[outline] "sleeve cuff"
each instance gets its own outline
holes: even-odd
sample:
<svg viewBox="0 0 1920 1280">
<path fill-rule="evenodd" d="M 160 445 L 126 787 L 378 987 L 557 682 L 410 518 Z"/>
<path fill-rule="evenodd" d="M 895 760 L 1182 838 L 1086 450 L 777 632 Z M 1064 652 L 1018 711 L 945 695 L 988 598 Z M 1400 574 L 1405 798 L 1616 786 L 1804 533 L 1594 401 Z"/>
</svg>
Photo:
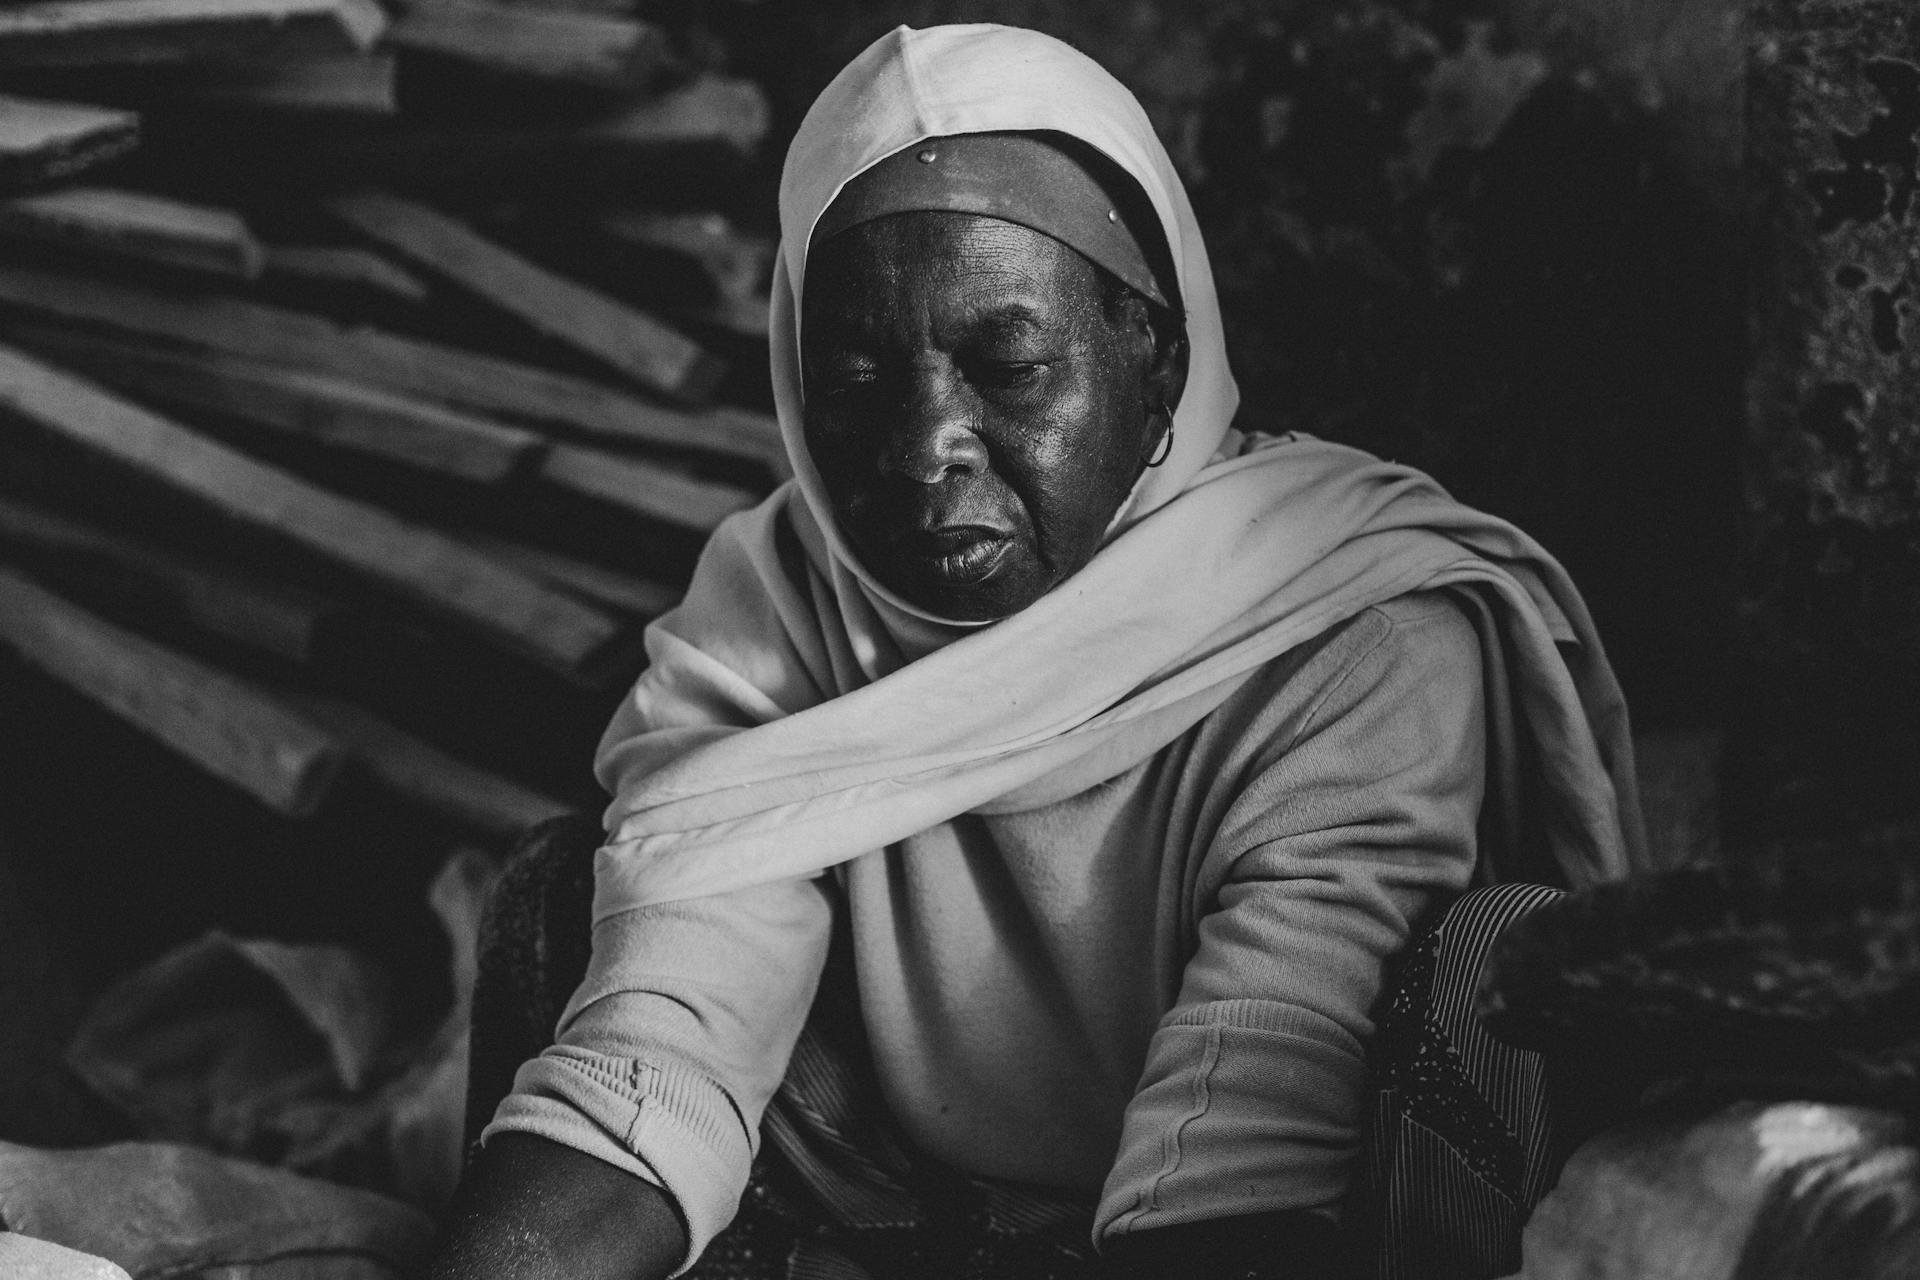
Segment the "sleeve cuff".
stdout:
<svg viewBox="0 0 1920 1280">
<path fill-rule="evenodd" d="M 676 1063 L 610 1059 L 557 1045 L 519 1068 L 513 1092 L 504 1099 L 481 1136 L 482 1144 L 498 1132 L 528 1132 L 591 1155 L 661 1188 L 673 1199 L 685 1222 L 690 1247 L 675 1276 L 690 1270 L 715 1235 L 733 1220 L 746 1184 L 754 1144 L 725 1090 L 703 1073 Z"/>
<path fill-rule="evenodd" d="M 1169 1018 L 1152 1040 L 1142 1088 L 1128 1109 L 1119 1153 L 1107 1180 L 1095 1221 L 1096 1244 L 1129 1233 L 1213 1218 L 1288 1210 L 1332 1210 L 1346 1190 L 1358 1151 L 1366 1068 L 1360 1044 L 1336 1023 L 1300 1006 L 1236 999 L 1185 1010 Z"/>
</svg>

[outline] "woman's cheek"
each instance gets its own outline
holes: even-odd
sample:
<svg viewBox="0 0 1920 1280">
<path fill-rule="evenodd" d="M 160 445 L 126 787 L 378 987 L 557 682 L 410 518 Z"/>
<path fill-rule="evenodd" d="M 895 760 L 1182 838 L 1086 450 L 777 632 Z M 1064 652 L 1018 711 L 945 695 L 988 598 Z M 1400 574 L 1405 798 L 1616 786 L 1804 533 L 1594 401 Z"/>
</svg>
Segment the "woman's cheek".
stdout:
<svg viewBox="0 0 1920 1280">
<path fill-rule="evenodd" d="M 1035 492 L 1055 526 L 1094 523 L 1103 528 L 1111 510 L 1102 510 L 1123 495 L 1113 494 L 1115 446 L 1110 429 L 1094 428 L 1083 416 L 1057 424 L 1043 435 L 1028 464 Z"/>
</svg>

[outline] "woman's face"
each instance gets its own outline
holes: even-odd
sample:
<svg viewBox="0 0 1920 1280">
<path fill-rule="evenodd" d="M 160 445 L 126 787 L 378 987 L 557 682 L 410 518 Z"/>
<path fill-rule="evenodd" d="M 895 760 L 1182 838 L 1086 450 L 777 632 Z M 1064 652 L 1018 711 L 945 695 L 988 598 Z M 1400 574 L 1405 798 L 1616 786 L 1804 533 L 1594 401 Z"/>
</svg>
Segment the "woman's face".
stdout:
<svg viewBox="0 0 1920 1280">
<path fill-rule="evenodd" d="M 1169 421 L 1178 393 L 1171 342 L 1157 343 L 1143 302 L 1107 306 L 1095 268 L 1063 243 L 1022 226 L 968 214 L 919 211 L 875 219 L 838 234 L 811 253 L 801 316 L 805 439 L 841 527 L 868 570 L 897 594 L 940 617 L 978 621 L 1006 616 L 1027 606 L 1088 561 Z"/>
</svg>

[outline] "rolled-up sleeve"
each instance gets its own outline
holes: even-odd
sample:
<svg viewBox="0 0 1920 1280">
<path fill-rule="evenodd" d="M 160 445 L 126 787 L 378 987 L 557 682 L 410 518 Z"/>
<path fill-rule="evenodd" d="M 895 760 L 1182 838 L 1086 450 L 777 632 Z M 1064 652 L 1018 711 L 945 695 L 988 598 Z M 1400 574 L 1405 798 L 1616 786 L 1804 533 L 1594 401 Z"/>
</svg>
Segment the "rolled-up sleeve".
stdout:
<svg viewBox="0 0 1920 1280">
<path fill-rule="evenodd" d="M 655 1183 L 673 1198 L 688 1226 L 687 1269 L 736 1213 L 754 1152 L 761 1115 L 784 1073 L 815 995 L 831 932 L 832 908 L 825 880 L 790 881 L 623 913 L 596 925 L 587 976 L 563 1013 L 554 1046 L 523 1066 L 482 1139 L 507 1130 L 530 1133 L 567 1145 Z"/>
<path fill-rule="evenodd" d="M 1485 716 L 1478 639 L 1459 609 L 1444 597 L 1427 595 L 1372 612 L 1349 629 L 1343 660 L 1316 706 L 1235 798 L 1204 856 L 1199 887 L 1205 909 L 1177 1001 L 1157 1026 L 1097 1215 L 1095 1239 L 1198 1220 L 1288 1209 L 1335 1209 L 1351 1178 L 1361 1135 L 1367 1080 L 1364 1050 L 1387 959 L 1405 944 L 1415 919 L 1429 903 L 1467 888 L 1475 861 L 1477 819 L 1485 785 Z"/>
</svg>

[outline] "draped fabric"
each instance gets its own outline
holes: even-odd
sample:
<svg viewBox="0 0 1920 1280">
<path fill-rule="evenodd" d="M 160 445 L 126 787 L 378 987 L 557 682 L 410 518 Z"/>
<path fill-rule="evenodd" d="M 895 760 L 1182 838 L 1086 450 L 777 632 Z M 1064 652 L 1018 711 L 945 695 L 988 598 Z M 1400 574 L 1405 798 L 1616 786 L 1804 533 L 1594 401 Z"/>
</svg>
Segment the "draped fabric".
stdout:
<svg viewBox="0 0 1920 1280">
<path fill-rule="evenodd" d="M 1625 708 L 1585 607 L 1563 570 L 1533 541 L 1507 523 L 1458 504 L 1423 473 L 1306 436 L 1242 434 L 1208 256 L 1185 192 L 1138 102 L 1094 62 L 1052 38 L 1013 28 L 978 25 L 892 31 L 853 61 L 813 105 L 789 151 L 779 194 L 782 238 L 773 291 L 771 372 L 794 479 L 714 534 L 683 603 L 648 629 L 649 668 L 612 719 L 596 767 L 613 797 L 596 866 L 595 921 L 637 908 L 817 873 L 968 812 L 1011 812 L 1044 806 L 1116 776 L 1161 749 L 1222 703 L 1261 665 L 1373 605 L 1415 589 L 1456 588 L 1479 626 L 1489 693 L 1490 784 L 1481 877 L 1580 885 L 1620 875 L 1643 859 Z M 838 529 L 802 435 L 798 312 L 812 227 L 844 183 L 882 158 L 928 137 L 1013 129 L 1071 133 L 1111 158 L 1146 192 L 1173 254 L 1192 355 L 1167 463 L 1144 473 L 1088 565 L 1024 610 L 984 625 L 942 621 L 900 599 L 867 573 Z"/>
</svg>

